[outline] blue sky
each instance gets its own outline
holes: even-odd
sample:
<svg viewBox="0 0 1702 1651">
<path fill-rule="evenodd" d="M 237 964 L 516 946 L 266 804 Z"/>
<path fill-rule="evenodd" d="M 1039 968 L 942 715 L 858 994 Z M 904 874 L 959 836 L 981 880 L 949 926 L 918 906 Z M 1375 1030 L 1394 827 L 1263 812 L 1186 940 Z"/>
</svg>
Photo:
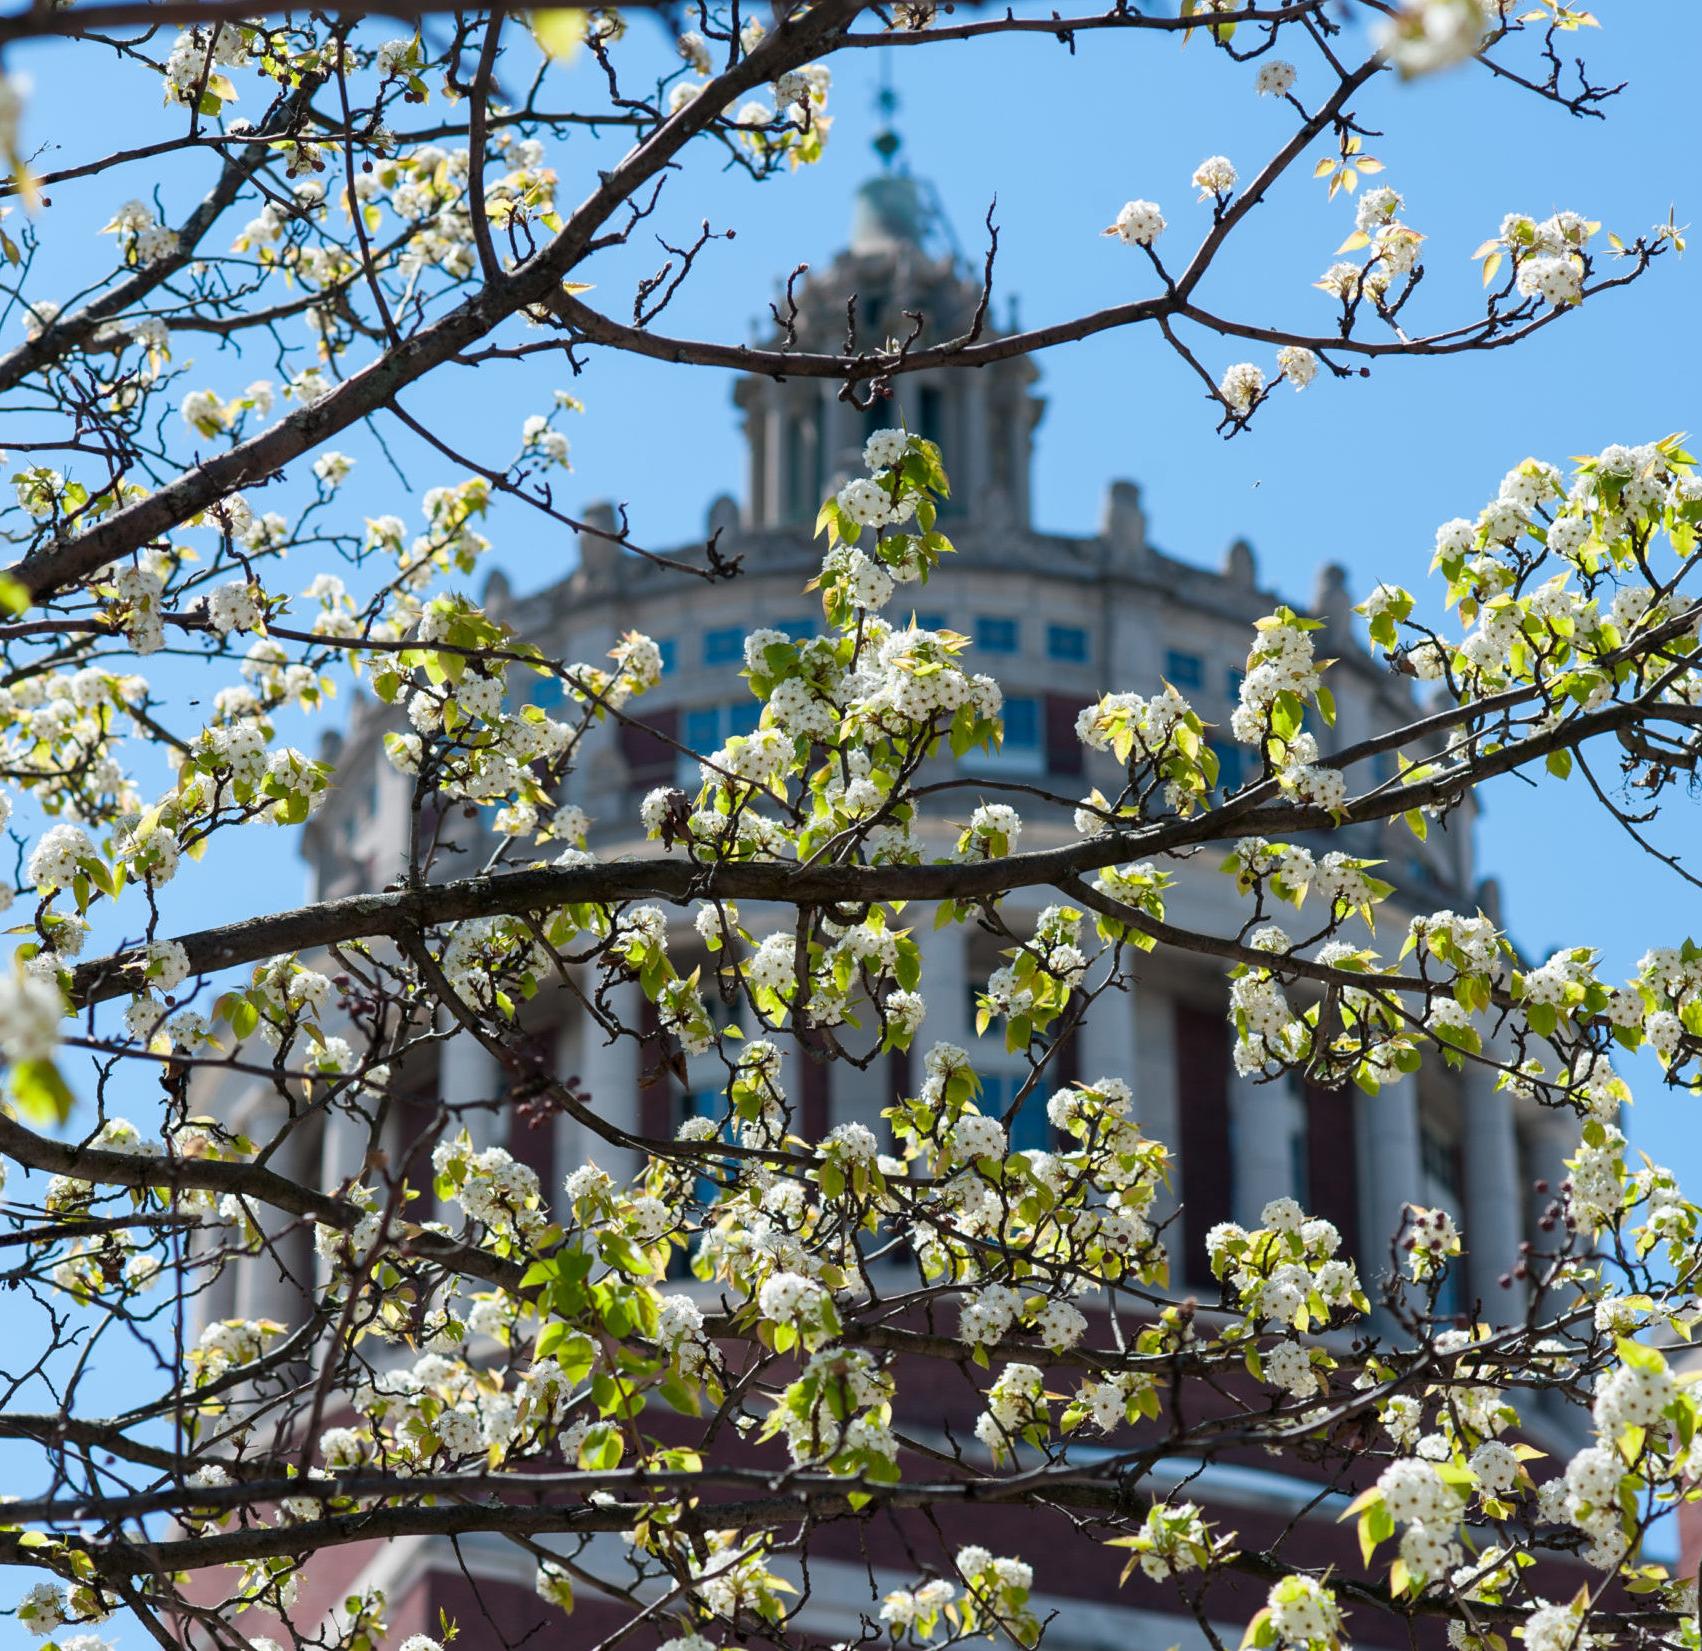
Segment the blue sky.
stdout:
<svg viewBox="0 0 1702 1651">
<path fill-rule="evenodd" d="M 1111 477 L 1141 482 L 1154 540 L 1171 553 L 1213 563 L 1237 535 L 1255 544 L 1264 578 L 1304 604 L 1320 562 L 1344 562 L 1358 591 L 1387 578 L 1422 591 L 1435 524 L 1474 511 L 1527 453 L 1555 460 L 1693 424 L 1694 317 L 1702 308 L 1697 262 L 1668 259 L 1633 290 L 1601 298 L 1521 348 L 1449 360 L 1378 365 L 1368 379 L 1279 392 L 1246 436 L 1223 443 L 1197 385 L 1152 331 L 1108 335 L 1039 357 L 1048 409 L 1037 448 L 1036 521 L 1059 531 L 1090 530 Z M 1196 41 L 1104 34 L 1083 37 L 1074 56 L 1042 36 L 896 51 L 893 72 L 909 164 L 935 186 L 968 256 L 979 258 L 981 220 L 995 194 L 1001 235 L 996 314 L 1018 300 L 1025 325 L 1059 319 L 1149 291 L 1146 260 L 1098 234 L 1128 197 L 1157 199 L 1171 222 L 1163 250 L 1177 264 L 1208 220 L 1187 179 L 1204 155 L 1227 153 L 1248 177 L 1291 128 L 1292 112 L 1253 95 L 1253 67 L 1227 64 Z M 1470 69 L 1404 88 L 1386 78 L 1358 106 L 1412 223 L 1427 234 L 1427 278 L 1410 320 L 1426 331 L 1468 319 L 1481 300 L 1472 251 L 1510 210 L 1576 209 L 1629 239 L 1676 210 L 1688 219 L 1671 112 L 1692 107 L 1694 66 L 1674 45 L 1666 7 L 1606 7 L 1610 28 L 1578 37 L 1600 79 L 1632 83 L 1602 121 L 1579 120 Z M 509 457 L 522 420 L 560 385 L 583 397 L 588 411 L 570 424 L 576 469 L 559 490 L 570 511 L 598 498 L 626 501 L 637 539 L 659 547 L 691 541 L 713 495 L 740 489 L 743 456 L 726 375 L 596 354 L 577 380 L 552 363 L 448 373 L 404 402 L 487 462 Z M 756 187 L 706 149 L 670 180 L 650 229 L 678 243 L 706 217 L 738 238 L 713 244 L 661 324 L 669 331 L 735 341 L 753 335 L 779 280 L 798 262 L 824 264 L 845 239 L 853 188 L 872 168 L 874 52 L 835 63 L 834 128 L 822 165 Z M 1526 949 L 1597 943 L 1618 975 L 1650 944 L 1673 944 L 1699 927 L 1697 892 L 1640 855 L 1579 787 L 1506 781 L 1487 794 L 1479 863 L 1503 880 L 1513 932 Z M 1202 296 L 1207 304 L 1250 321 L 1325 327 L 1331 304 L 1310 286 L 1351 227 L 1351 204 L 1329 201 L 1304 164 L 1237 235 Z M 64 143 L 45 168 L 151 137 L 159 118 L 149 77 L 59 45 L 12 52 L 38 86 L 25 134 Z M 247 833 L 169 890 L 168 928 L 292 904 L 305 883 L 287 836 Z M 115 186 L 67 185 L 40 219 L 43 269 L 67 291 L 109 245 L 93 235 L 122 198 L 158 187 L 168 220 L 182 217 L 204 186 L 200 169 L 171 163 Z M 385 433 L 412 487 L 405 491 L 365 433 L 340 442 L 361 461 L 352 509 L 418 519 L 418 493 L 453 476 L 392 427 Z M 1665 1094 L 1639 1065 L 1633 1136 L 1655 1157 L 1702 1177 L 1693 1099 Z M 572 564 L 572 540 L 538 520 L 496 514 L 496 559 L 524 589 L 555 580 Z M 599 263 L 593 300 L 625 314 L 633 278 L 665 256 L 649 241 Z M 618 135 L 600 142 L 580 134 L 555 154 L 567 201 L 621 144 Z M 185 386 L 232 392 L 270 367 L 205 348 Z M 185 724 L 203 673 L 165 661 L 153 674 Z M 1673 849 L 1697 840 L 1694 805 L 1675 797 L 1660 840 Z M 1270 353 L 1196 336 L 1191 342 L 1212 370 Z M 630 51 L 661 60 L 651 27 L 637 19 Z M 1299 54 L 1303 98 L 1320 84 Z M 0 1618 L 0 1647 L 17 1632 Z"/>
</svg>

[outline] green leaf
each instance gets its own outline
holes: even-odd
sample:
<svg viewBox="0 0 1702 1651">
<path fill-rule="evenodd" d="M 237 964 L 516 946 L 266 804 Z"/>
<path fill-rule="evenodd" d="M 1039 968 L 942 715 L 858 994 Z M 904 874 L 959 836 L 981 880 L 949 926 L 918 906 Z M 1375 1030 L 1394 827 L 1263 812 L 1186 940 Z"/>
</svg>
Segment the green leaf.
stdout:
<svg viewBox="0 0 1702 1651">
<path fill-rule="evenodd" d="M 696 1388 L 671 1376 L 662 1380 L 658 1389 L 666 1402 L 679 1413 L 695 1416 L 701 1414 L 701 1405 Z"/>
<path fill-rule="evenodd" d="M 1666 1362 L 1658 1350 L 1626 1337 L 1618 1337 L 1616 1341 L 1616 1351 L 1622 1363 L 1631 1368 L 1650 1374 L 1660 1374 L 1666 1371 Z"/>
<path fill-rule="evenodd" d="M 12 1069 L 10 1081 L 11 1092 L 20 1110 L 30 1122 L 38 1124 L 62 1124 L 69 1118 L 74 1102 L 74 1096 L 51 1060 L 38 1059 L 18 1062 Z"/>
<path fill-rule="evenodd" d="M 1276 1639 L 1276 1633 L 1271 1621 L 1271 1609 L 1267 1606 L 1261 1609 L 1249 1622 L 1241 1644 L 1241 1651 L 1247 1651 L 1248 1647 L 1261 1648 L 1274 1644 Z"/>
<path fill-rule="evenodd" d="M 558 61 L 571 62 L 583 45 L 587 33 L 588 13 L 576 8 L 537 10 L 530 15 L 531 28 L 540 46 L 549 57 Z"/>
<path fill-rule="evenodd" d="M 618 1466 L 623 1453 L 623 1441 L 619 1430 L 611 1426 L 600 1426 L 592 1428 L 579 1452 L 579 1466 L 588 1471 L 608 1471 Z"/>
</svg>

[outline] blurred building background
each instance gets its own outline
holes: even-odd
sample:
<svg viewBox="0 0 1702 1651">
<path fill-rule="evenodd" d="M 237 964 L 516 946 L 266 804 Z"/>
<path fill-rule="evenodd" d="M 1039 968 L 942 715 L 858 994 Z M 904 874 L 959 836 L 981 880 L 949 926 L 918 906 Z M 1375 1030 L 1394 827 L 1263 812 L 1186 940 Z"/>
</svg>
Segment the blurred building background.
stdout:
<svg viewBox="0 0 1702 1651">
<path fill-rule="evenodd" d="M 482 592 L 488 610 L 554 658 L 598 658 L 629 628 L 660 642 L 665 677 L 633 710 L 654 730 L 604 723 L 586 736 L 565 798 L 589 811 L 600 858 L 659 852 L 637 830 L 638 802 L 657 784 L 697 785 L 696 765 L 678 747 L 707 752 L 755 725 L 759 706 L 739 677 L 745 632 L 762 625 L 806 635 L 820 620 L 806 586 L 822 556 L 811 530 L 821 497 L 860 468 L 866 434 L 903 419 L 942 445 L 954 489 L 940 523 L 958 548 L 927 587 L 905 587 L 919 625 L 967 634 L 974 668 L 995 674 L 1006 692 L 1004 748 L 956 765 L 986 788 L 955 793 L 950 813 L 962 821 L 978 799 L 1013 801 L 1025 817 L 1024 850 L 1069 839 L 1070 813 L 996 788 L 1010 782 L 1070 798 L 1119 789 L 1113 759 L 1084 751 L 1074 734 L 1077 712 L 1103 693 L 1174 684 L 1223 735 L 1216 745 L 1225 791 L 1253 777 L 1227 730 L 1254 621 L 1277 605 L 1244 541 L 1209 559 L 1152 544 L 1135 482 L 1112 482 L 1094 536 L 1050 534 L 1030 518 L 1030 458 L 1045 409 L 1033 362 L 1021 357 L 973 371 L 930 371 L 901 379 L 899 402 L 860 413 L 827 381 L 742 378 L 733 391 L 749 454 L 743 500 L 716 498 L 705 523 L 743 574 L 710 586 L 621 552 L 611 509 L 591 506 L 571 573 L 525 595 L 496 572 Z M 1368 1284 L 1384 1269 L 1404 1202 L 1444 1207 L 1458 1218 L 1470 1247 L 1445 1308 L 1504 1316 L 1513 1302 L 1501 1281 L 1548 1201 L 1533 1184 L 1558 1181 L 1576 1138 L 1565 1117 L 1496 1093 L 1491 1073 L 1451 1074 L 1438 1062 L 1375 1097 L 1235 1074 L 1223 968 L 1206 959 L 1157 953 L 1137 960 L 1133 993 L 1104 998 L 1053 1066 L 1058 1082 L 1115 1074 L 1132 1082 L 1140 1124 L 1177 1156 L 1169 1235 L 1175 1291 L 1215 1302 L 1203 1237 L 1220 1220 L 1255 1224 L 1266 1201 L 1285 1194 L 1336 1223 Z M 931 343 L 968 332 L 982 296 L 920 181 L 889 166 L 857 191 L 849 246 L 797 287 L 796 348 L 839 349 L 853 294 L 862 338 L 904 336 L 920 311 Z M 481 1639 L 487 1611 L 509 1645 L 538 1628 L 544 1644 L 594 1642 L 603 1617 L 589 1594 L 569 1626 L 531 1595 L 532 1559 L 498 1538 L 330 1549 L 316 1560 L 300 1603 L 300 1630 L 358 1585 L 383 1584 L 395 1633 L 436 1632 L 440 1608 Z M 1059 1651 L 1150 1651 L 1204 1641 L 1173 1588 L 1115 1583 L 1122 1557 L 1058 1526 L 1056 1541 L 1035 1542 L 1038 1514 L 1014 1508 L 977 1513 L 974 1540 L 1037 1560 L 1037 1606 L 1060 1611 L 1047 1639 Z M 385 761 L 381 738 L 398 713 L 369 699 L 335 743 L 338 789 L 305 832 L 317 898 L 382 889 L 404 864 L 412 784 Z M 670 1072 L 587 1028 L 572 995 L 557 989 L 524 1007 L 524 1034 L 561 1077 L 576 1076 L 605 1116 L 664 1138 L 718 1094 L 720 1068 L 707 1060 Z M 1159 1470 L 1140 1487 L 1141 1502 L 1179 1482 L 1251 1547 L 1299 1516 L 1317 1528 L 1306 1551 L 1356 1563 L 1332 1497 L 1308 1512 L 1318 1487 L 1259 1455 Z M 999 962 L 995 940 L 966 925 L 936 932 L 930 908 L 905 911 L 923 948 L 927 1015 L 916 1049 L 944 1039 L 971 1049 L 993 1112 L 1013 1098 L 1027 1070 L 996 1038 L 974 1038 L 974 995 Z M 1467 809 L 1419 843 L 1400 825 L 1350 827 L 1327 846 L 1385 861 L 1400 894 L 1384 911 L 1390 934 L 1417 910 L 1499 911 L 1496 890 L 1476 875 Z M 1416 709 L 1409 684 L 1377 664 L 1357 638 L 1342 570 L 1325 565 L 1302 609 L 1321 619 L 1339 722 L 1318 735 L 1326 752 L 1410 720 Z M 785 1079 L 810 1136 L 854 1118 L 884 1133 L 880 1110 L 921 1081 L 920 1058 L 824 1066 L 788 1048 Z M 396 1150 L 440 1095 L 461 1102 L 500 1097 L 504 1073 L 461 1034 L 396 1079 L 418 1103 L 391 1108 Z M 298 1317 L 301 1282 L 315 1276 L 310 1232 L 281 1234 L 291 1264 L 230 1268 L 207 1296 L 208 1317 Z M 853 1634 L 857 1612 L 877 1608 L 850 1530 L 837 1557 L 827 1534 L 799 1628 L 828 1642 Z M 589 1154 L 620 1170 L 567 1118 L 540 1132 L 517 1108 L 493 1109 L 473 1126 L 536 1168 L 549 1189 Z M 1217 934 L 1237 933 L 1248 911 L 1211 851 L 1177 867 L 1170 920 Z M 360 1170 L 349 1154 L 362 1133 L 334 1122 L 317 1138 L 302 1130 L 275 1167 L 335 1186 Z M 229 1121 L 261 1137 L 277 1096 L 263 1081 L 219 1099 Z M 477 821 L 457 816 L 442 829 L 465 853 L 444 857 L 443 876 L 467 874 L 490 850 Z M 1047 1146 L 1046 1083 L 1013 1123 L 1015 1147 Z M 975 1411 L 944 1400 L 929 1418 L 899 1415 L 898 1424 L 971 1435 Z M 869 1542 L 889 1588 L 910 1581 L 909 1559 Z M 1019 933 L 1049 898 L 1033 889 L 1003 902 Z M 672 951 L 686 973 L 703 950 L 683 911 Z M 628 1024 L 656 1024 L 634 985 L 617 989 Z M 510 562 L 517 580 L 532 586 L 554 548 Z M 1239 1621 L 1219 1624 L 1232 1645 L 1261 1598 L 1248 1592 Z M 782 920 L 746 905 L 741 920 L 756 932 Z M 1152 487 L 1197 488 L 1201 478 L 1155 477 Z M 927 1371 L 899 1391 L 924 1398 Z"/>
</svg>

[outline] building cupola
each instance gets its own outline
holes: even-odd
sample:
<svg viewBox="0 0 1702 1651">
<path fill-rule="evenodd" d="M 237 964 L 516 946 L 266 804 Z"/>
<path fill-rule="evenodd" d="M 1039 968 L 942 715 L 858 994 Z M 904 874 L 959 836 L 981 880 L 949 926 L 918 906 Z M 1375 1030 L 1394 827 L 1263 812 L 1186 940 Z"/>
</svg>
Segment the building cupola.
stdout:
<svg viewBox="0 0 1702 1651">
<path fill-rule="evenodd" d="M 944 514 L 1022 533 L 1030 522 L 1030 466 L 1034 431 L 1044 405 L 1030 390 L 1038 371 L 1024 357 L 971 373 L 950 368 L 899 375 L 889 396 L 861 409 L 840 398 L 837 380 L 743 378 L 734 397 L 743 412 L 748 464 L 744 519 L 752 529 L 809 529 L 825 494 L 861 471 L 861 446 L 875 429 L 903 426 L 941 443 L 954 490 Z M 909 336 L 915 313 L 924 317 L 918 346 L 938 345 L 970 331 L 982 298 L 980 281 L 956 252 L 948 222 L 930 187 L 900 163 L 901 141 L 891 123 L 897 100 L 890 88 L 882 88 L 877 105 L 884 121 L 872 143 L 882 168 L 857 188 L 848 246 L 797 286 L 796 349 L 834 355 L 843 351 L 848 307 L 853 306 L 859 350 Z M 777 349 L 784 339 L 773 332 L 763 343 Z M 983 324 L 982 339 L 999 337 L 997 329 Z"/>
</svg>

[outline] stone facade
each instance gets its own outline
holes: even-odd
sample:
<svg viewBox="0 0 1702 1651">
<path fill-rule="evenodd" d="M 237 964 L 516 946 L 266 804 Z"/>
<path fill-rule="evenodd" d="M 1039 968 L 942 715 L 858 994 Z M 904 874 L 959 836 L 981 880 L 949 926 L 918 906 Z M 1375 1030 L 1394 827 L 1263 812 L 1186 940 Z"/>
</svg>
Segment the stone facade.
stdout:
<svg viewBox="0 0 1702 1651">
<path fill-rule="evenodd" d="M 958 548 L 929 586 L 903 588 L 920 620 L 968 634 L 975 668 L 997 675 L 1007 696 L 1005 749 L 962 769 L 1025 812 L 1024 849 L 1065 840 L 1070 813 L 991 788 L 1013 782 L 1073 798 L 1116 783 L 1110 759 L 1085 753 L 1073 735 L 1077 710 L 1104 692 L 1175 683 L 1223 733 L 1224 780 L 1237 783 L 1242 756 L 1226 735 L 1252 622 L 1276 605 L 1243 541 L 1210 568 L 1154 546 L 1134 483 L 1112 482 L 1095 535 L 1048 534 L 1030 519 L 1030 454 L 1043 411 L 1032 363 L 1019 357 L 974 373 L 924 373 L 902 382 L 902 414 L 942 444 L 956 490 L 941 524 Z M 1241 1080 L 1231 1065 L 1223 970 L 1201 959 L 1152 955 L 1129 997 L 1103 1001 L 1059 1062 L 1064 1077 L 1128 1076 L 1143 1127 L 1178 1153 L 1180 1220 L 1170 1229 L 1178 1286 L 1213 1300 L 1202 1237 L 1221 1218 L 1253 1223 L 1265 1201 L 1287 1193 L 1338 1224 L 1369 1282 L 1383 1268 L 1401 1202 L 1415 1197 L 1458 1214 L 1470 1245 L 1462 1292 L 1504 1312 L 1509 1294 L 1499 1287 L 1533 1211 L 1519 1189 L 1556 1170 L 1568 1143 L 1555 1117 L 1496 1094 L 1488 1077 L 1431 1070 L 1374 1098 Z M 593 530 L 582 536 L 574 572 L 535 594 L 516 595 L 497 573 L 484 591 L 489 609 L 556 658 L 598 658 L 621 631 L 637 627 L 663 644 L 664 681 L 633 708 L 657 733 L 606 725 L 586 737 L 568 794 L 595 819 L 600 856 L 655 852 L 636 832 L 637 802 L 651 787 L 696 775 L 674 745 L 708 751 L 754 719 L 755 704 L 737 674 L 745 631 L 758 625 L 809 628 L 820 615 L 803 589 L 820 559 L 809 532 L 820 497 L 853 467 L 867 431 L 896 422 L 892 404 L 864 413 L 836 398 L 834 383 L 745 379 L 735 389 L 750 458 L 744 504 L 718 498 L 705 525 L 744 573 L 712 587 L 630 556 Z M 864 337 L 906 331 L 905 310 L 926 312 L 933 342 L 974 327 L 979 290 L 952 258 L 929 251 L 923 198 L 911 179 L 888 173 L 860 191 L 852 245 L 798 291 L 797 346 L 837 347 L 853 292 Z M 383 887 L 398 871 L 411 787 L 384 762 L 380 741 L 394 714 L 371 701 L 358 706 L 338 751 L 339 789 L 307 832 L 317 896 Z M 643 1073 L 632 1042 L 604 1045 L 561 992 L 528 1006 L 527 1033 L 561 1076 L 574 1075 L 612 1119 L 669 1135 L 695 1105 L 691 1085 L 711 1072 Z M 1047 1640 L 1060 1651 L 1157 1648 L 1200 1639 L 1169 1592 L 1135 1582 L 1119 1594 L 1110 1561 L 1078 1576 L 1039 1569 L 1040 1606 L 1063 1611 Z M 929 1011 L 917 1047 L 942 1039 L 970 1046 L 995 1101 L 1018 1074 L 995 1040 L 975 1047 L 972 997 L 996 960 L 972 928 L 934 931 L 931 912 L 914 910 Z M 1341 569 L 1323 568 L 1309 610 L 1325 621 L 1341 744 L 1408 720 L 1415 710 L 1408 683 L 1378 667 L 1356 640 Z M 429 1628 L 440 1602 L 481 1635 L 455 1556 L 427 1541 L 325 1555 L 324 1597 L 339 1597 L 356 1573 L 388 1578 L 394 1622 Z M 1343 848 L 1392 861 L 1393 880 L 1424 908 L 1495 909 L 1494 890 L 1477 885 L 1465 812 L 1420 845 L 1404 831 L 1356 826 Z M 790 1051 L 787 1069 L 808 1132 L 854 1118 L 870 1123 L 912 1077 L 905 1060 L 824 1069 Z M 1190 1491 L 1251 1540 L 1298 1512 L 1308 1489 L 1263 1459 L 1210 1467 Z M 1246 913 L 1211 852 L 1177 868 L 1173 922 L 1233 934 Z M 401 1075 L 420 1097 L 494 1098 L 503 1084 L 497 1066 L 463 1035 L 445 1040 L 437 1066 Z M 805 1625 L 825 1639 L 843 1638 L 870 1603 L 867 1578 L 849 1555 L 816 1569 Z M 459 1561 L 490 1582 L 505 1626 L 522 1633 L 529 1622 L 531 1561 L 494 1540 L 463 1545 Z M 513 1115 L 480 1126 L 539 1169 L 550 1186 L 591 1149 L 567 1120 L 546 1140 Z M 276 1311 L 291 1286 L 271 1269 L 252 1266 L 241 1282 L 217 1286 L 212 1313 Z M 318 1148 L 327 1185 L 350 1173 L 349 1142 L 333 1126 Z M 462 875 L 484 859 L 475 822 L 456 820 L 464 849 L 445 874 Z M 585 1618 L 547 1628 L 541 1644 L 591 1642 L 595 1605 Z M 1017 1145 L 1043 1145 L 1047 1128 L 1041 1100 L 1014 1128 Z M 1039 889 L 1008 900 L 1016 925 L 1048 895 Z M 675 950 L 687 969 L 696 939 L 684 925 Z M 409 1108 L 395 1109 L 396 1148 L 405 1150 Z M 613 513 L 592 507 L 590 523 L 613 531 Z M 645 1009 L 631 987 L 624 1008 L 636 1022 Z"/>
</svg>

